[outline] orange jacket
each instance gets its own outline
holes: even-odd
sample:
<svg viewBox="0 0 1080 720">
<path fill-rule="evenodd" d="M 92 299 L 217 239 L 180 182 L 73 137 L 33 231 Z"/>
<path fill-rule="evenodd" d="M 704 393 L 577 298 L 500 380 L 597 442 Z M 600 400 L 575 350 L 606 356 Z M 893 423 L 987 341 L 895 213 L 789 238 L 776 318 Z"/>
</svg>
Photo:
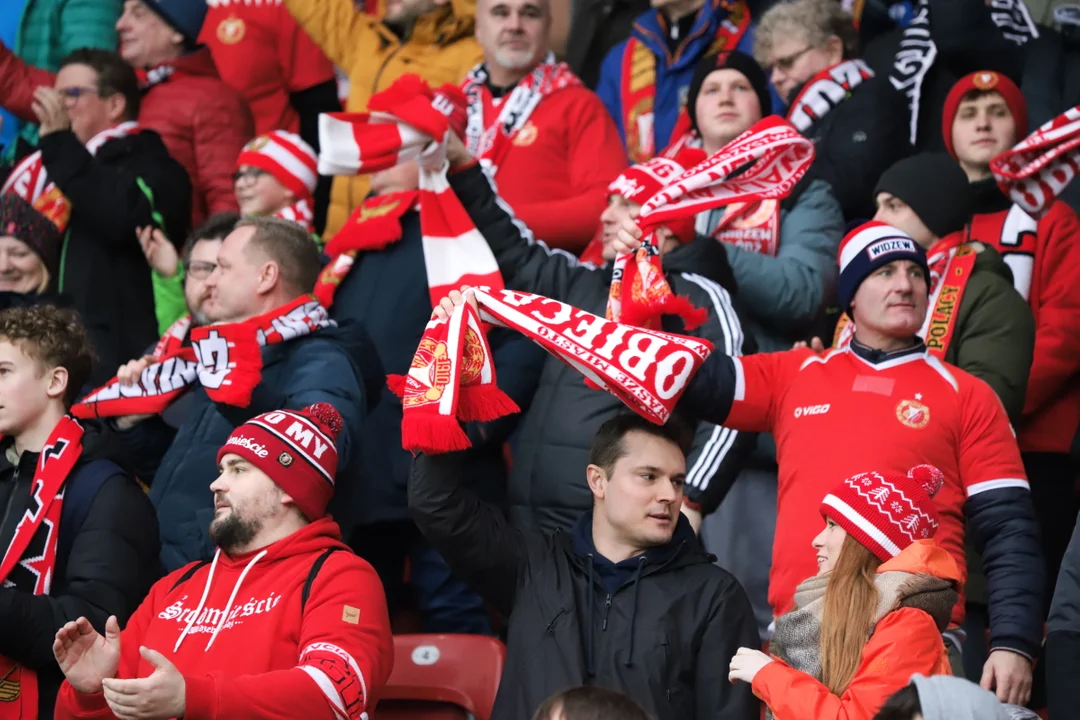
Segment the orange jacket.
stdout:
<svg viewBox="0 0 1080 720">
<path fill-rule="evenodd" d="M 797 671 L 778 659 L 759 670 L 752 683 L 753 693 L 771 709 L 777 720 L 871 720 L 888 698 L 907 684 L 913 673 L 927 675 L 952 674 L 940 631 L 929 614 L 919 609 L 901 608 L 890 613 L 878 623 L 863 652 L 861 662 L 854 678 L 841 696 L 834 695 L 826 686 L 805 672 Z M 879 567 L 878 573 L 894 571 L 926 574 L 960 583 L 960 571 L 949 554 L 932 540 L 921 540 L 908 547 L 897 556 Z"/>
</svg>

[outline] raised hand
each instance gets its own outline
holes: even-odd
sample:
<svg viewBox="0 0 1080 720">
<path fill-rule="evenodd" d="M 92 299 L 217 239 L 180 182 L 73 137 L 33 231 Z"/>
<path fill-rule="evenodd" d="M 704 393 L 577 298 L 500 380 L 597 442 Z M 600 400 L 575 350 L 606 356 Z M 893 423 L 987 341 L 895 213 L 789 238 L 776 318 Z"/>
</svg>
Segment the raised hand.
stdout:
<svg viewBox="0 0 1080 720">
<path fill-rule="evenodd" d="M 102 692 L 104 679 L 115 677 L 120 659 L 120 630 L 116 616 L 110 616 L 106 622 L 105 637 L 99 634 L 85 617 L 67 623 L 57 632 L 53 647 L 54 656 L 68 681 L 77 691 L 87 694 Z"/>
<path fill-rule="evenodd" d="M 163 277 L 170 278 L 175 276 L 179 271 L 179 256 L 175 247 L 161 230 L 150 226 L 138 228 L 138 240 L 150 267 Z"/>
<path fill-rule="evenodd" d="M 53 88 L 40 86 L 34 90 L 32 105 L 32 109 L 39 121 L 39 135 L 44 136 L 62 130 L 70 129 L 70 119 L 65 105 L 63 96 Z"/>
<path fill-rule="evenodd" d="M 448 295 L 441 300 L 439 304 L 434 307 L 431 319 L 448 320 L 453 313 L 456 307 L 468 302 L 474 309 L 478 309 L 474 294 L 470 292 L 471 288 L 468 286 L 463 286 L 461 291 L 451 290 Z"/>
<path fill-rule="evenodd" d="M 184 677 L 170 661 L 157 651 L 140 646 L 140 654 L 155 670 L 148 677 L 135 679 L 107 679 L 103 681 L 105 699 L 114 715 L 121 720 L 164 720 L 182 717 L 186 709 L 186 682 Z"/>
</svg>

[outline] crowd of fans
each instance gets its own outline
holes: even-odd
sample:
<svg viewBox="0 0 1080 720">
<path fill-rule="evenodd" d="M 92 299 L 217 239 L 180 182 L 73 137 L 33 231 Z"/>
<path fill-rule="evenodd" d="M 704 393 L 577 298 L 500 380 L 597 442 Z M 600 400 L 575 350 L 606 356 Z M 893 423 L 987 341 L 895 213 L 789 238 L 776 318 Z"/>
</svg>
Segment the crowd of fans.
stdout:
<svg viewBox="0 0 1080 720">
<path fill-rule="evenodd" d="M 1080 696 L 1080 302 L 1080 148 L 1080 4 L 1013 0 L 89 0 L 0 2 L 0 547 L 0 718 L 373 718 L 396 663 L 395 634 L 491 635 L 505 642 L 506 662 L 494 705 L 478 715 L 498 719 L 861 719 L 1074 717 Z M 628 387 L 645 380 L 666 341 L 713 349 L 672 381 L 673 415 L 626 411 L 635 402 L 590 372 L 587 356 L 616 368 Z M 491 313 L 470 286 L 495 286 L 510 311 L 540 297 L 550 312 Z M 1022 184 L 1002 168 L 1022 150 L 1041 175 Z M 579 343 L 578 361 L 545 343 L 563 322 L 562 346 Z M 637 315 L 637 301 L 668 303 L 655 316 Z"/>
</svg>

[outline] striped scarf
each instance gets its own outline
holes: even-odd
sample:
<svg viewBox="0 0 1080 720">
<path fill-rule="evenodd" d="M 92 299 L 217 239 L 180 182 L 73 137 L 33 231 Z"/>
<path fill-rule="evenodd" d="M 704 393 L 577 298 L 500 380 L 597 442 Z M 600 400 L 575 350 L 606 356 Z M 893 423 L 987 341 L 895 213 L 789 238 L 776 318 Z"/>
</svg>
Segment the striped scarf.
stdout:
<svg viewBox="0 0 1080 720">
<path fill-rule="evenodd" d="M 1076 106 L 1046 123 L 1016 146 L 993 159 L 989 165 L 999 187 L 1020 208 L 1037 220 L 1047 212 L 1064 189 L 1080 172 L 1080 106 Z"/>
</svg>

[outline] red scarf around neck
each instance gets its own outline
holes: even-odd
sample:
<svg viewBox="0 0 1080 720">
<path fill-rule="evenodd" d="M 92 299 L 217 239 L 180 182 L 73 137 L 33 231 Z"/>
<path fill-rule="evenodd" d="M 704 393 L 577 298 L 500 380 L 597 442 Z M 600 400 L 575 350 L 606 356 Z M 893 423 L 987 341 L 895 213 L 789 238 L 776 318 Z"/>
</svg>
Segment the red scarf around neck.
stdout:
<svg viewBox="0 0 1080 720">
<path fill-rule="evenodd" d="M 312 295 L 304 295 L 266 314 L 243 322 L 196 327 L 191 330 L 191 347 L 182 347 L 182 337 L 177 337 L 184 319 L 173 325 L 154 351 L 156 362 L 143 370 L 137 383 L 125 387 L 115 378 L 89 394 L 72 408 L 72 414 L 80 418 L 113 417 L 135 414 L 158 414 L 196 383 L 202 384 L 213 401 L 240 407 L 249 406 L 253 392 L 262 379 L 262 347 L 291 340 L 334 325 L 325 308 Z"/>
<path fill-rule="evenodd" d="M 1023 210 L 1037 220 L 1044 216 L 1064 189 L 1080 172 L 1080 106 L 1076 106 L 1046 123 L 1011 149 L 994 158 L 989 166 L 1001 190 Z"/>
<path fill-rule="evenodd" d="M 467 102 L 467 121 L 465 141 L 469 153 L 490 169 L 491 176 L 495 176 L 512 144 L 513 137 L 525 126 L 535 109 L 544 98 L 565 88 L 582 86 L 582 82 L 569 68 L 568 64 L 556 62 L 554 53 L 549 52 L 544 60 L 516 85 L 508 95 L 496 100 L 487 85 L 488 77 L 486 66 L 482 63 L 472 68 L 462 86 Z"/>
<path fill-rule="evenodd" d="M 49 595 L 57 560 L 56 554 L 65 484 L 82 452 L 83 427 L 75 419 L 66 415 L 54 428 L 38 457 L 27 508 L 15 529 L 13 537 L 0 562 L 0 577 L 5 587 L 36 595 Z M 32 669 L 0 655 L 0 719 L 22 720 L 38 717 L 39 688 L 36 675 Z M 19 507 L 19 499 L 13 499 L 15 507 Z"/>
<path fill-rule="evenodd" d="M 313 199 L 309 198 L 300 198 L 291 204 L 276 212 L 273 216 L 279 218 L 287 220 L 297 224 L 310 234 L 314 233 L 315 229 L 314 224 L 314 214 L 312 208 Z"/>
</svg>

